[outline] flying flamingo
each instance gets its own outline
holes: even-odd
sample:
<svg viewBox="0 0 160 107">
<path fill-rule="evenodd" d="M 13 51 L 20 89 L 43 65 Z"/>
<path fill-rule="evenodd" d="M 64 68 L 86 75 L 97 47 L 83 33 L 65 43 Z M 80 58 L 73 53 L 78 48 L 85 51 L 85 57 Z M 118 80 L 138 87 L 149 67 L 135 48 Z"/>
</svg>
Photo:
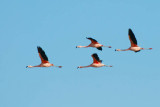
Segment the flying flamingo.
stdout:
<svg viewBox="0 0 160 107">
<path fill-rule="evenodd" d="M 78 66 L 78 68 L 82 68 L 91 67 L 96 67 L 96 68 L 105 66 L 108 67 L 113 67 L 109 65 L 102 64 L 102 59 L 101 61 L 96 53 L 95 53 L 91 55 L 93 59 L 93 63 L 87 66 Z"/>
<path fill-rule="evenodd" d="M 98 43 L 97 40 L 96 40 L 92 38 L 86 38 L 88 39 L 92 42 L 87 46 L 76 46 L 76 48 L 83 48 L 92 47 L 97 48 L 97 49 L 102 51 L 102 47 L 106 47 L 111 48 L 111 46 L 105 46 L 101 44 Z"/>
<path fill-rule="evenodd" d="M 130 50 L 135 52 L 139 52 L 141 50 L 150 50 L 153 48 L 142 48 L 137 45 L 137 41 L 134 34 L 131 29 L 129 29 L 128 34 L 131 45 L 131 47 L 127 49 L 121 49 L 123 50 L 119 49 L 114 50 L 117 51 L 126 51 Z"/>
<path fill-rule="evenodd" d="M 37 48 L 38 50 L 39 55 L 41 60 L 41 64 L 36 66 L 30 66 L 32 65 L 26 66 L 26 68 L 39 67 L 51 67 L 52 66 L 61 68 L 63 66 L 56 66 L 53 64 L 49 63 L 48 58 L 45 53 L 43 49 L 42 48 L 38 46 Z"/>
</svg>

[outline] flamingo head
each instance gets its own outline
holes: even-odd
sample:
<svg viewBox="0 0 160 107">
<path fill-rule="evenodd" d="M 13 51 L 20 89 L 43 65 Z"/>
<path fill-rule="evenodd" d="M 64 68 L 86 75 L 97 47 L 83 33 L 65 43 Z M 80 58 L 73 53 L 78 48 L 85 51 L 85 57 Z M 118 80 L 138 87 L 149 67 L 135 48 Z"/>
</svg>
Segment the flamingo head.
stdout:
<svg viewBox="0 0 160 107">
<path fill-rule="evenodd" d="M 82 66 L 78 66 L 77 69 L 80 68 L 82 68 Z"/>
</svg>

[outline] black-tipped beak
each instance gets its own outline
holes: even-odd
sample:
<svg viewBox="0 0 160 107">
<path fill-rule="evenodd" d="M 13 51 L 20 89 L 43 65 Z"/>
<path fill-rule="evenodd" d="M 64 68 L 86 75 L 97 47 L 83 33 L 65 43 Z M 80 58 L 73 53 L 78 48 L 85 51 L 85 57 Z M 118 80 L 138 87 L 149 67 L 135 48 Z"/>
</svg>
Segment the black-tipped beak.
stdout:
<svg viewBox="0 0 160 107">
<path fill-rule="evenodd" d="M 25 67 L 28 68 L 28 66 Z"/>
</svg>

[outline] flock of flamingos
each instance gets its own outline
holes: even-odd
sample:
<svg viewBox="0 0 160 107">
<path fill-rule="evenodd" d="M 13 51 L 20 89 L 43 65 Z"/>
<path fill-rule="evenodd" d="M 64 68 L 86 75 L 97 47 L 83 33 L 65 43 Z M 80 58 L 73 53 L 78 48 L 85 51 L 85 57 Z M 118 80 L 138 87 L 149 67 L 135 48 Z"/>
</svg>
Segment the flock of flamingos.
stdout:
<svg viewBox="0 0 160 107">
<path fill-rule="evenodd" d="M 115 49 L 115 51 L 127 51 L 131 50 L 129 51 L 139 52 L 141 50 L 150 50 L 153 48 L 142 48 L 137 45 L 137 41 L 134 34 L 130 28 L 128 31 L 128 34 L 129 38 L 131 45 L 132 46 L 127 49 Z M 52 67 L 57 67 L 61 68 L 63 66 L 56 66 L 53 64 L 52 64 L 48 61 L 48 57 L 46 55 L 44 51 L 41 47 L 37 46 L 39 47 L 37 47 L 39 55 L 41 60 L 41 64 L 40 65 L 32 66 L 31 65 L 27 66 L 27 68 L 38 67 L 49 67 L 54 66 Z M 104 67 L 104 66 L 108 67 L 112 67 L 113 66 L 103 64 L 102 61 L 102 59 L 101 61 L 96 53 L 95 53 L 91 55 L 93 59 L 93 63 L 87 66 L 78 66 L 78 68 L 94 67 Z M 106 47 L 111 48 L 111 46 L 105 46 L 97 42 L 95 39 L 91 38 L 86 38 L 89 39 L 91 42 L 92 43 L 87 46 L 76 46 L 76 48 L 86 48 L 90 47 L 97 48 L 97 49 L 102 51 L 102 47 Z"/>
</svg>

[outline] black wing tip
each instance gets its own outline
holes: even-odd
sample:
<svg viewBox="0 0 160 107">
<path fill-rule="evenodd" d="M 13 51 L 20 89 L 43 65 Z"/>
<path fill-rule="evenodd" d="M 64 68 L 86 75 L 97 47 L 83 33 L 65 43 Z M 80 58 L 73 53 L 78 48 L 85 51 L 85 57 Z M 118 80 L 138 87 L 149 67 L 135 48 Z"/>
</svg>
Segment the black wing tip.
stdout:
<svg viewBox="0 0 160 107">
<path fill-rule="evenodd" d="M 102 47 L 98 47 L 97 49 L 101 51 L 102 51 Z"/>
<path fill-rule="evenodd" d="M 132 33 L 134 32 L 132 31 L 130 27 L 128 31 L 130 35 Z"/>
<path fill-rule="evenodd" d="M 39 49 L 43 49 L 39 46 L 37 46 L 38 51 Z"/>
<path fill-rule="evenodd" d="M 93 53 L 92 56 L 96 58 L 97 56 L 98 58 L 98 54 L 97 53 Z"/>
<path fill-rule="evenodd" d="M 94 38 L 88 37 L 85 38 L 88 39 L 92 39 Z"/>
<path fill-rule="evenodd" d="M 129 30 L 128 34 L 130 37 L 130 38 L 133 42 L 133 43 L 137 45 L 137 41 L 135 36 L 132 30 L 129 28 Z"/>
<path fill-rule="evenodd" d="M 132 31 L 130 27 L 129 30 L 130 31 Z"/>
<path fill-rule="evenodd" d="M 97 55 L 98 57 L 98 54 L 96 53 L 91 54 L 94 56 Z"/>
<path fill-rule="evenodd" d="M 98 41 L 90 37 L 86 37 L 87 39 L 92 40 L 96 42 Z"/>
<path fill-rule="evenodd" d="M 103 61 L 99 59 L 101 58 L 99 58 L 97 53 L 93 53 L 95 54 L 92 54 L 95 59 L 99 62 L 101 62 Z"/>
<path fill-rule="evenodd" d="M 43 49 L 39 46 L 37 46 L 38 52 L 39 53 L 40 53 L 44 60 L 48 61 L 48 58 L 45 53 Z"/>
<path fill-rule="evenodd" d="M 39 53 L 43 51 L 43 49 L 39 46 L 37 46 L 38 51 Z"/>
</svg>

